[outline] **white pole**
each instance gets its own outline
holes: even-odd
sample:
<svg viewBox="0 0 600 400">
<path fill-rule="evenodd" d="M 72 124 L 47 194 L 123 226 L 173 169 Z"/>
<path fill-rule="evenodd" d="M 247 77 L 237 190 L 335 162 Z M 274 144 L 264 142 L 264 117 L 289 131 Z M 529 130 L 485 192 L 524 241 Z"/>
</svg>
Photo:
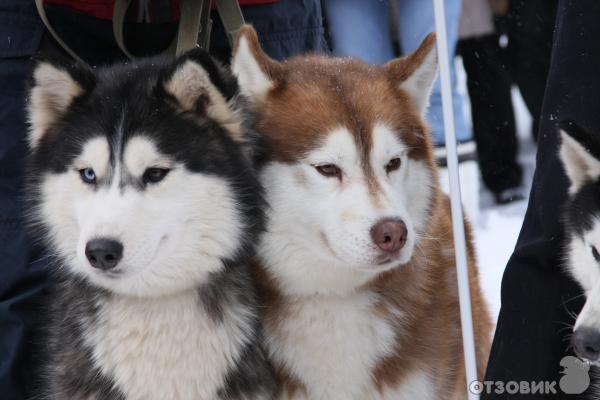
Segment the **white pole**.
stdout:
<svg viewBox="0 0 600 400">
<path fill-rule="evenodd" d="M 449 57 L 444 5 L 443 0 L 433 0 L 437 38 L 437 44 L 440 72 L 445 140 L 447 154 L 447 162 L 449 178 L 453 229 L 460 307 L 463 347 L 464 353 L 467 391 L 472 382 L 477 380 L 477 370 L 471 304 L 466 245 L 461 198 L 455 130 L 452 99 L 450 72 L 450 61 Z M 469 391 L 468 396 L 469 400 L 477 400 L 479 396 Z"/>
</svg>

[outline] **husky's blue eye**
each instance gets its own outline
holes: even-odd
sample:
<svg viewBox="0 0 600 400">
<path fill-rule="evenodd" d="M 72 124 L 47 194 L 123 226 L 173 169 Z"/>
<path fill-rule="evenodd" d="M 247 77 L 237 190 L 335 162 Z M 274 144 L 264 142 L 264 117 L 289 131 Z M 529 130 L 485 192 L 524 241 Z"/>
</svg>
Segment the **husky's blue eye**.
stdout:
<svg viewBox="0 0 600 400">
<path fill-rule="evenodd" d="M 161 181 L 168 174 L 169 170 L 170 169 L 154 167 L 152 168 L 148 168 L 144 173 L 142 178 L 144 183 L 146 184 L 151 183 L 157 183 Z"/>
<path fill-rule="evenodd" d="M 79 173 L 83 182 L 88 184 L 92 184 L 96 183 L 96 175 L 93 169 L 91 168 L 86 168 L 79 170 Z"/>
<path fill-rule="evenodd" d="M 600 262 L 600 254 L 595 246 L 592 245 L 591 247 L 592 251 L 592 255 L 593 255 L 596 261 Z"/>
</svg>

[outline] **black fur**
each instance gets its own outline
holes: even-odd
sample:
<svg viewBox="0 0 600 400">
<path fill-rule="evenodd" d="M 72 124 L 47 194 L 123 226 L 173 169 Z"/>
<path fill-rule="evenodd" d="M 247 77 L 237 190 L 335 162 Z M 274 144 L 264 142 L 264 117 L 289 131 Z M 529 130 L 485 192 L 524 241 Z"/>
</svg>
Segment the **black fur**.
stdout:
<svg viewBox="0 0 600 400">
<path fill-rule="evenodd" d="M 579 143 L 597 159 L 600 159 L 600 144 L 597 139 L 595 135 L 592 135 L 572 120 L 566 120 L 559 122 L 559 128 L 569 135 Z"/>
<path fill-rule="evenodd" d="M 241 307 L 255 312 L 257 304 L 247 262 L 264 227 L 262 190 L 250 161 L 255 153 L 254 146 L 258 141 L 248 127 L 252 125 L 249 112 L 243 129 L 248 138 L 248 143 L 237 143 L 218 122 L 208 117 L 202 107 L 183 112 L 173 97 L 164 90 L 164 84 L 185 60 L 195 61 L 207 71 L 213 84 L 220 90 L 225 98 L 236 103 L 236 107 L 244 108 L 244 99 L 239 95 L 237 83 L 231 74 L 204 52 L 194 50 L 175 60 L 156 58 L 138 61 L 125 65 L 118 65 L 94 71 L 85 67 L 44 60 L 67 72 L 83 89 L 83 95 L 75 98 L 66 111 L 44 134 L 38 145 L 31 152 L 28 168 L 28 198 L 32 229 L 39 238 L 44 239 L 47 228 L 35 210 L 39 209 L 39 190 L 45 174 L 65 172 L 90 138 L 97 136 L 107 137 L 114 153 L 120 143 L 124 143 L 134 134 L 142 134 L 151 138 L 161 152 L 180 162 L 190 171 L 216 176 L 230 182 L 244 217 L 244 234 L 236 252 L 222 262 L 226 267 L 198 290 L 201 300 L 199 306 L 205 308 L 213 320 L 223 322 L 225 307 Z M 109 377 L 104 375 L 92 361 L 91 348 L 86 344 L 83 329 L 96 323 L 97 305 L 114 294 L 73 275 L 61 266 L 65 260 L 55 259 L 50 309 L 42 311 L 49 316 L 42 354 L 44 364 L 39 397 L 51 400 L 88 398 L 92 394 L 96 400 L 127 400 Z M 270 367 L 263 352 L 261 328 L 257 316 L 252 323 L 254 330 L 245 344 L 239 362 L 231 366 L 218 395 L 219 399 L 250 399 L 273 392 L 274 383 Z M 123 137 L 117 137 L 118 125 L 122 127 Z M 36 84 L 32 76 L 29 83 L 30 91 Z"/>
<path fill-rule="evenodd" d="M 95 304 L 110 296 L 108 292 L 88 284 L 85 280 L 53 274 L 55 278 L 49 297 L 52 302 L 46 322 L 46 333 L 44 342 L 40 344 L 44 365 L 40 371 L 39 398 L 51 400 L 58 399 L 84 399 L 94 395 L 97 400 L 126 400 L 125 396 L 116 388 L 112 379 L 106 376 L 92 363 L 92 349 L 85 344 L 83 326 L 93 326 L 96 322 L 97 310 Z"/>
<path fill-rule="evenodd" d="M 576 193 L 568 197 L 562 207 L 562 224 L 564 235 L 563 239 L 565 244 L 569 242 L 572 238 L 578 236 L 582 238 L 586 232 L 593 228 L 594 222 L 600 213 L 600 179 L 594 181 L 590 180 L 578 189 Z M 573 121 L 569 120 L 559 122 L 559 128 L 586 149 L 591 155 L 600 160 L 600 146 L 595 135 L 592 135 L 583 128 Z M 589 388 L 581 395 L 581 398 L 590 399 L 596 399 L 600 398 L 600 368 L 596 365 L 591 365 L 589 370 L 590 384 Z M 566 245 L 560 251 L 560 258 L 566 260 L 568 257 Z"/>
<path fill-rule="evenodd" d="M 565 209 L 565 219 L 568 231 L 581 236 L 587 231 L 593 228 L 594 217 L 600 212 L 600 182 L 590 182 L 582 187 L 571 199 L 567 201 Z"/>
<path fill-rule="evenodd" d="M 564 214 L 565 226 L 568 232 L 581 236 L 587 231 L 593 228 L 594 216 L 597 216 L 600 211 L 600 180 L 590 181 L 583 185 L 572 197 L 568 199 L 564 206 Z M 559 127 L 567 134 L 583 146 L 595 158 L 600 159 L 600 143 L 598 143 L 595 136 L 588 133 L 581 127 L 571 120 L 559 122 Z"/>
</svg>

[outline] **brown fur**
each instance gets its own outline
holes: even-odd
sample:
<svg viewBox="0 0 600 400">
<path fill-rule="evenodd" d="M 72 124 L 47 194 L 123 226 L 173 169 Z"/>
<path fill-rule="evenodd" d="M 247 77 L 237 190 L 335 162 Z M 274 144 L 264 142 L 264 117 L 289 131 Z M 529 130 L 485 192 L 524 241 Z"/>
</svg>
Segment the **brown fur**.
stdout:
<svg viewBox="0 0 600 400">
<path fill-rule="evenodd" d="M 409 264 L 383 274 L 367 288 L 376 291 L 382 297 L 379 306 L 383 315 L 393 308 L 403 310 L 407 316 L 398 327 L 404 334 L 398 336 L 395 353 L 381 361 L 374 374 L 375 383 L 380 390 L 387 386 L 396 387 L 408 372 L 420 366 L 439 379 L 435 387 L 441 388 L 437 398 L 452 398 L 450 388 L 454 388 L 457 394 L 465 393 L 465 381 L 459 306 L 449 199 L 441 193 L 437 197 L 434 214 L 426 232 Z M 479 379 L 482 379 L 487 362 L 492 324 L 478 281 L 478 274 L 470 226 L 466 222 L 469 273 L 475 334 L 477 345 L 477 363 L 479 371 Z"/>
<path fill-rule="evenodd" d="M 440 191 L 427 129 L 407 94 L 399 86 L 412 73 L 435 43 L 435 36 L 429 36 L 418 51 L 406 58 L 395 60 L 383 66 L 370 66 L 355 60 L 309 56 L 296 58 L 277 64 L 261 52 L 254 29 L 245 26 L 240 33 L 248 39 L 252 52 L 274 84 L 258 110 L 258 129 L 265 137 L 267 148 L 265 162 L 293 163 L 320 144 L 329 130 L 342 125 L 351 131 L 360 150 L 362 166 L 366 177 L 372 177 L 368 160 L 372 142 L 372 127 L 376 121 L 388 123 L 410 148 L 409 157 L 423 161 L 431 169 L 435 186 L 430 206 L 430 222 L 409 263 L 384 273 L 360 289 L 377 293 L 380 300 L 372 311 L 396 324 L 398 333 L 394 350 L 385 358 L 381 359 L 372 374 L 374 390 L 381 392 L 387 387 L 397 387 L 409 373 L 420 369 L 428 371 L 435 381 L 439 399 L 464 398 L 466 393 L 458 297 L 449 200 Z M 481 380 L 487 361 L 492 324 L 479 286 L 475 255 L 470 227 L 466 222 L 469 270 L 479 375 Z M 282 292 L 273 277 L 257 261 L 254 273 L 260 289 L 263 320 L 268 331 L 277 332 L 279 323 L 289 316 L 288 307 L 297 300 Z M 302 381 L 280 366 L 279 372 L 281 391 L 288 394 L 306 390 Z M 394 316 L 393 309 L 401 310 L 407 316 L 400 321 Z M 378 192 L 375 178 L 369 180 L 373 194 Z"/>
<path fill-rule="evenodd" d="M 398 331 L 403 333 L 397 336 L 394 352 L 381 361 L 373 373 L 373 385 L 380 393 L 387 387 L 396 387 L 412 372 L 419 368 L 429 371 L 431 376 L 436 377 L 437 399 L 463 399 L 466 392 L 459 307 L 449 201 L 444 194 L 438 193 L 430 226 L 411 261 L 401 268 L 390 270 L 363 288 L 378 293 L 380 300 L 373 311 L 392 320 L 394 307 L 407 315 L 402 321 L 397 321 Z M 470 226 L 465 222 L 468 247 L 469 274 L 477 353 L 478 379 L 482 381 L 489 353 L 492 325 L 488 310 L 479 285 L 475 254 Z M 255 277 L 258 284 L 263 320 L 268 330 L 277 331 L 280 321 L 288 316 L 287 307 L 294 299 L 285 296 L 258 261 L 254 266 Z M 307 391 L 301 381 L 281 366 L 276 365 L 280 391 L 291 397 L 294 393 Z"/>
</svg>

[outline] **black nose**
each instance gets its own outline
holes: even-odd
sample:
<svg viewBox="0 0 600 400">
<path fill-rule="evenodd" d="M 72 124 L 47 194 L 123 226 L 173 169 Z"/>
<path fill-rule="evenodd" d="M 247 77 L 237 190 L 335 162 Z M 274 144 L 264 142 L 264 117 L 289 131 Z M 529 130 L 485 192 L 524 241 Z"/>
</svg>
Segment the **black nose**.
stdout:
<svg viewBox="0 0 600 400">
<path fill-rule="evenodd" d="M 123 248 L 122 244 L 117 241 L 110 239 L 101 238 L 99 239 L 94 239 L 86 243 L 85 254 L 92 267 L 104 270 L 108 270 L 114 268 L 119 262 L 122 257 Z"/>
<path fill-rule="evenodd" d="M 600 354 L 600 331 L 592 328 L 582 327 L 574 331 L 572 339 L 572 343 L 576 354 L 581 358 L 591 361 L 598 361 Z"/>
</svg>

